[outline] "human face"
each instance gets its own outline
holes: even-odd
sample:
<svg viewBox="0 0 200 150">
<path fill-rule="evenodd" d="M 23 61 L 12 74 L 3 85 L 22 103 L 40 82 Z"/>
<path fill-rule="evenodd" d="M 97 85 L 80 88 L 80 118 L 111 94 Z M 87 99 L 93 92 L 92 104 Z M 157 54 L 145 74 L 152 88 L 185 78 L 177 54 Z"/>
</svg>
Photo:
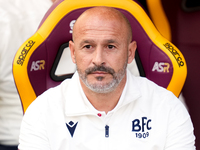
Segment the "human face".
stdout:
<svg viewBox="0 0 200 150">
<path fill-rule="evenodd" d="M 128 42 L 127 31 L 124 24 L 120 24 L 119 21 L 113 20 L 101 20 L 98 18 L 92 18 L 94 19 L 87 18 L 87 21 L 80 25 L 76 25 L 74 29 L 74 43 L 70 41 L 70 48 L 73 62 L 77 64 L 77 70 L 82 83 L 91 90 L 97 93 L 107 93 L 111 92 L 118 87 L 122 80 L 125 81 L 126 77 L 125 78 L 127 64 L 131 61 L 129 49 L 130 45 Z"/>
</svg>

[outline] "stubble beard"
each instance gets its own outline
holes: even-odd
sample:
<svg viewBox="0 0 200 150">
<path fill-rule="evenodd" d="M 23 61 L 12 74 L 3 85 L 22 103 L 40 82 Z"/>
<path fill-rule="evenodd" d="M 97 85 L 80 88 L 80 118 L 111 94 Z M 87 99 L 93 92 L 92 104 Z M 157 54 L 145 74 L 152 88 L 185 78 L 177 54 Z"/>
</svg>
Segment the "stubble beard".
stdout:
<svg viewBox="0 0 200 150">
<path fill-rule="evenodd" d="M 80 78 L 85 85 L 92 91 L 96 93 L 109 93 L 115 90 L 124 77 L 126 73 L 127 64 L 127 60 L 124 64 L 123 68 L 116 72 L 112 68 L 103 66 L 104 65 L 91 67 L 84 71 L 80 70 L 77 65 L 77 70 Z M 87 78 L 87 76 L 96 71 L 102 71 L 108 73 L 112 75 L 112 80 L 109 82 L 104 84 L 99 82 L 97 83 L 90 83 Z M 101 76 L 99 76 L 95 78 L 99 81 L 101 81 L 105 78 Z"/>
</svg>

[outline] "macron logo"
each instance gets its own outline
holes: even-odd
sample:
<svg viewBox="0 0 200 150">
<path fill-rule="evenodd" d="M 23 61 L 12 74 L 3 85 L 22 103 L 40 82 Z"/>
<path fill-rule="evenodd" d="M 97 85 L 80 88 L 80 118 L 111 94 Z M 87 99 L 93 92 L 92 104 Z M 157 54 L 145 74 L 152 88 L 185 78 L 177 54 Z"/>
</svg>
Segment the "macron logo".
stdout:
<svg viewBox="0 0 200 150">
<path fill-rule="evenodd" d="M 72 138 L 74 134 L 74 132 L 78 123 L 77 121 L 76 125 L 73 121 L 68 122 L 70 123 L 66 123 L 66 125 L 71 135 Z"/>
</svg>

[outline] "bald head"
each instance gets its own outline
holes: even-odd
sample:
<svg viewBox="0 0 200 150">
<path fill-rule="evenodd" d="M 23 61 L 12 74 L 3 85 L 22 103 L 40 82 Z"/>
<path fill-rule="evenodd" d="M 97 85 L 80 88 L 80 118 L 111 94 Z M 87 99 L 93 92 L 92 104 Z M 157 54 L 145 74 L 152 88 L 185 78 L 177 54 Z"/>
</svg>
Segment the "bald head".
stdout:
<svg viewBox="0 0 200 150">
<path fill-rule="evenodd" d="M 103 23 L 105 24 L 109 22 L 113 22 L 113 24 L 121 26 L 122 32 L 125 32 L 125 34 L 127 37 L 128 42 L 131 42 L 132 40 L 132 31 L 131 26 L 127 18 L 119 11 L 113 8 L 109 7 L 101 6 L 97 6 L 99 7 L 94 7 L 90 9 L 87 10 L 80 15 L 75 24 L 73 30 L 73 38 L 74 42 L 76 37 L 77 36 L 78 28 L 81 28 L 81 26 L 94 26 L 92 25 L 97 24 Z"/>
</svg>

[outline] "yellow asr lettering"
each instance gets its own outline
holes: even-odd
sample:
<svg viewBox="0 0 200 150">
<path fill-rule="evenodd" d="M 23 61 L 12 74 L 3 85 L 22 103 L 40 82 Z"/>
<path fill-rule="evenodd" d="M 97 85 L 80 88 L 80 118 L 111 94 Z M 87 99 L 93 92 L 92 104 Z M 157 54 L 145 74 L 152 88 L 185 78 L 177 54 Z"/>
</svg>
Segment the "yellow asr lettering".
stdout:
<svg viewBox="0 0 200 150">
<path fill-rule="evenodd" d="M 42 69 L 44 70 L 45 61 L 44 60 L 40 60 L 39 70 L 43 70 Z"/>
<path fill-rule="evenodd" d="M 168 63 L 163 64 L 165 65 L 163 72 L 167 72 L 168 74 L 169 70 L 170 64 Z"/>
</svg>

